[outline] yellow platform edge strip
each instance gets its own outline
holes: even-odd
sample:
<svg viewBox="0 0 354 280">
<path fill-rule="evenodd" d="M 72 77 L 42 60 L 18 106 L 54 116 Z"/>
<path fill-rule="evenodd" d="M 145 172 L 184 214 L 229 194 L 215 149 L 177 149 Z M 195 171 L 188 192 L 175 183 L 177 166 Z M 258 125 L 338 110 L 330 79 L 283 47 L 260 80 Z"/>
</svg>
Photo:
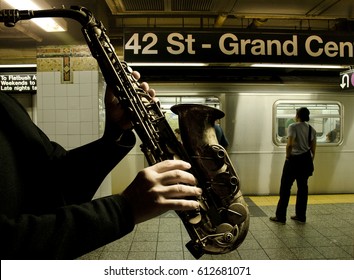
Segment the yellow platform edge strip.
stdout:
<svg viewBox="0 0 354 280">
<path fill-rule="evenodd" d="M 354 203 L 354 194 L 326 194 L 322 195 L 309 195 L 308 198 L 308 204 L 331 204 L 350 203 Z M 263 195 L 265 196 L 248 196 L 256 205 L 261 206 L 268 206 L 277 205 L 278 200 L 280 196 L 268 195 L 270 196 Z M 290 199 L 289 204 L 295 204 L 296 199 L 296 195 L 291 195 Z"/>
</svg>

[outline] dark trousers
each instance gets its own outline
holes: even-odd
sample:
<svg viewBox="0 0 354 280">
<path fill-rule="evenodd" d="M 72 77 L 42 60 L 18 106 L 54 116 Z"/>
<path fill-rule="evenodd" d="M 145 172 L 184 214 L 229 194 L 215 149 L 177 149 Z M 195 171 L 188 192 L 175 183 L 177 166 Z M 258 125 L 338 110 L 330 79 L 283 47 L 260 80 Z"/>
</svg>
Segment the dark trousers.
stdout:
<svg viewBox="0 0 354 280">
<path fill-rule="evenodd" d="M 296 179 L 298 189 L 296 199 L 295 213 L 298 218 L 302 220 L 306 220 L 306 215 L 308 196 L 308 180 L 309 176 L 307 171 L 303 169 L 304 163 L 300 159 L 291 157 L 291 158 L 285 161 L 282 174 L 281 181 L 279 199 L 276 211 L 276 217 L 282 221 L 286 221 L 286 214 L 291 192 L 291 187 Z"/>
</svg>

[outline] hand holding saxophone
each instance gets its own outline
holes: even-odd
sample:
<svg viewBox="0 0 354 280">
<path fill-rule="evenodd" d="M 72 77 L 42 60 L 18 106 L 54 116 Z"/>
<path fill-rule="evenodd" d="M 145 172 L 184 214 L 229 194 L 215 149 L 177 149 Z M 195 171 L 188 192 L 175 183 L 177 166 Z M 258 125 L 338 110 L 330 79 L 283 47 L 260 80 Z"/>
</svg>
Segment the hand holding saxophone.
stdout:
<svg viewBox="0 0 354 280">
<path fill-rule="evenodd" d="M 132 129 L 132 124 L 129 115 L 124 107 L 120 104 L 118 99 L 114 93 L 114 89 L 108 86 L 107 86 L 105 94 L 105 104 L 106 116 L 105 129 L 104 136 L 116 140 L 122 132 L 122 131 Z M 158 101 L 155 90 L 150 88 L 148 83 L 143 82 L 139 85 L 155 102 L 159 102 Z M 136 80 L 140 80 L 140 73 L 134 70 L 131 74 Z"/>
<path fill-rule="evenodd" d="M 146 168 L 139 172 L 133 181 L 122 194 L 130 204 L 134 215 L 135 223 L 140 223 L 160 215 L 169 210 L 182 210 L 180 211 L 194 210 L 199 208 L 199 204 L 197 201 L 188 199 L 188 197 L 199 197 L 202 193 L 202 189 L 195 187 L 197 181 L 192 174 L 186 171 L 192 167 L 189 163 L 179 160 L 166 160 Z"/>
</svg>

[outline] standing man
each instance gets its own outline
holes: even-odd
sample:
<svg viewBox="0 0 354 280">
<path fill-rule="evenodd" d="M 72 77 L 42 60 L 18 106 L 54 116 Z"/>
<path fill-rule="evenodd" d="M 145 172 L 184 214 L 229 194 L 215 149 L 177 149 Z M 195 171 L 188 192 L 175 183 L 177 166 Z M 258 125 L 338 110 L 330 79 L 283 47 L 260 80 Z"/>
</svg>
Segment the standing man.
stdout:
<svg viewBox="0 0 354 280">
<path fill-rule="evenodd" d="M 296 122 L 291 124 L 288 128 L 288 137 L 286 149 L 286 158 L 281 179 L 280 192 L 280 196 L 277 207 L 275 217 L 270 217 L 270 221 L 282 224 L 286 224 L 286 214 L 291 192 L 291 187 L 296 179 L 298 189 L 297 193 L 295 211 L 295 215 L 290 218 L 302 223 L 306 223 L 306 214 L 308 195 L 308 178 L 313 174 L 313 161 L 315 156 L 316 144 L 316 130 L 308 124 L 310 112 L 305 106 L 296 110 Z"/>
</svg>

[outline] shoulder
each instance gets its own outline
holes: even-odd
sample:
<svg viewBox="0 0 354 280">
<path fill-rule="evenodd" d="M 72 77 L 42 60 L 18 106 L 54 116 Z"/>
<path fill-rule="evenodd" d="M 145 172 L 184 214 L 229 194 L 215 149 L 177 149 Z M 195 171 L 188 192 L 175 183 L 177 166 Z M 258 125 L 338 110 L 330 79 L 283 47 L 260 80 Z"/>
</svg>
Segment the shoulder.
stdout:
<svg viewBox="0 0 354 280">
<path fill-rule="evenodd" d="M 288 128 L 289 133 L 292 132 L 296 131 L 297 126 L 298 128 L 298 123 L 293 123 L 289 125 Z"/>
</svg>

